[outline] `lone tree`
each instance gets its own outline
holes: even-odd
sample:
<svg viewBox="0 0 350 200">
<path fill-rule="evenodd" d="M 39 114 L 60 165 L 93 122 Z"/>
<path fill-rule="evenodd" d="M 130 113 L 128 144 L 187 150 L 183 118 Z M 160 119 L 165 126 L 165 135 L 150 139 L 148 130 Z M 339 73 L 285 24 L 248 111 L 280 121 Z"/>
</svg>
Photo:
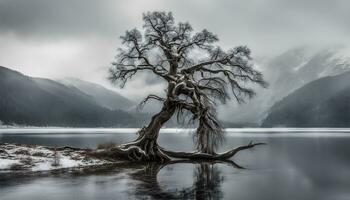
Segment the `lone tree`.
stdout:
<svg viewBox="0 0 350 200">
<path fill-rule="evenodd" d="M 251 62 L 250 51 L 246 46 L 240 46 L 226 51 L 214 44 L 219 40 L 217 36 L 205 29 L 195 33 L 188 22 L 175 24 L 174 18 L 171 12 L 149 12 L 143 15 L 143 30 L 133 29 L 126 32 L 122 38 L 122 45 L 110 70 L 110 81 L 121 83 L 121 88 L 136 74 L 145 71 L 149 71 L 164 80 L 167 84 L 166 95 L 162 97 L 153 94 L 149 95 L 141 102 L 141 106 L 151 99 L 161 101 L 163 106 L 160 112 L 153 116 L 150 123 L 139 131 L 139 136 L 135 141 L 117 146 L 108 150 L 110 156 L 136 161 L 167 161 L 170 157 L 192 159 L 228 159 L 241 150 L 251 148 L 261 143 L 250 143 L 220 154 L 215 152 L 215 148 L 223 137 L 223 130 L 216 116 L 215 106 L 218 102 L 225 103 L 231 95 L 241 104 L 245 99 L 253 97 L 255 93 L 247 84 L 252 83 L 265 87 L 266 84 L 261 73 L 255 69 Z M 197 145 L 197 151 L 192 153 L 186 152 L 174 152 L 165 149 L 156 144 L 160 129 L 174 114 L 179 119 L 186 119 L 199 122 L 195 137 Z"/>
</svg>

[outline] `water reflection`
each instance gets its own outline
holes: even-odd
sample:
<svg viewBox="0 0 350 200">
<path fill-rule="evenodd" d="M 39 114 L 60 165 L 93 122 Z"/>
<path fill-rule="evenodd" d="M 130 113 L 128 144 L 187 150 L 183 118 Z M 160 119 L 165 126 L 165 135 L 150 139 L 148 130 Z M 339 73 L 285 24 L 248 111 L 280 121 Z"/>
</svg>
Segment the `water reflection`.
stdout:
<svg viewBox="0 0 350 200">
<path fill-rule="evenodd" d="M 184 193 L 183 197 L 187 198 L 196 199 L 219 199 L 223 197 L 223 192 L 221 186 L 222 181 L 223 183 L 224 177 L 220 171 L 214 164 L 210 163 L 201 163 L 196 166 L 195 175 L 193 186 L 192 188 L 187 189 L 182 192 Z"/>
<path fill-rule="evenodd" d="M 151 199 L 209 199 L 207 200 L 221 199 L 223 196 L 223 192 L 221 186 L 222 182 L 224 181 L 224 177 L 218 167 L 217 168 L 218 163 L 210 162 L 203 162 L 195 163 L 187 161 L 175 161 L 170 163 L 164 164 L 151 163 L 147 165 L 141 170 L 131 174 L 131 178 L 135 180 L 139 181 L 139 183 L 135 189 L 134 195 L 140 199 L 144 199 L 145 195 L 153 198 Z M 192 164 L 193 170 L 193 183 L 183 188 L 174 188 L 170 189 L 161 187 L 164 186 L 158 180 L 158 175 L 161 169 L 170 165 L 174 165 L 175 164 Z M 221 164 L 225 164 L 229 166 L 234 167 L 239 166 L 230 161 L 228 162 L 221 162 Z M 189 177 L 182 177 L 185 183 L 185 179 L 189 179 Z"/>
<path fill-rule="evenodd" d="M 232 162 L 200 162 L 196 163 L 178 160 L 170 162 L 166 164 L 153 163 L 143 164 L 135 164 L 131 163 L 114 165 L 96 169 L 86 169 L 77 171 L 40 174 L 36 174 L 31 176 L 20 174 L 9 174 L 0 177 L 0 185 L 3 191 L 3 199 L 21 199 L 26 196 L 31 198 L 40 199 L 44 199 L 45 196 L 50 195 L 52 199 L 61 199 L 66 196 L 71 198 L 76 193 L 83 189 L 85 195 L 75 197 L 75 199 L 92 199 L 97 196 L 101 199 L 201 199 L 215 200 L 223 198 L 223 190 L 221 186 L 224 181 L 224 177 L 218 165 L 225 165 L 235 169 L 237 165 Z M 172 181 L 171 177 L 166 177 L 170 170 L 174 170 L 173 166 L 178 177 L 179 170 L 189 174 L 185 176 L 176 184 L 166 184 Z M 47 194 L 42 196 L 34 192 L 39 188 L 44 189 L 40 194 Z M 5 192 L 7 188 L 10 191 L 17 190 L 17 192 L 10 194 Z M 30 188 L 23 190 L 24 186 L 29 184 Z M 95 191 L 93 195 L 88 195 L 90 191 Z M 70 187 L 78 189 L 71 192 Z M 193 183 L 183 184 L 187 181 L 191 181 Z M 64 190 L 65 194 L 59 192 Z M 104 190 L 109 192 L 103 194 Z"/>
<path fill-rule="evenodd" d="M 122 199 L 244 199 L 252 200 L 289 199 L 307 200 L 311 199 L 326 200 L 330 199 L 341 200 L 350 199 L 350 169 L 350 130 L 339 135 L 339 131 L 323 134 L 310 133 L 306 130 L 302 135 L 292 136 L 277 133 L 262 135 L 229 135 L 226 139 L 226 143 L 220 151 L 236 146 L 248 143 L 251 140 L 269 144 L 252 150 L 243 151 L 233 158 L 236 162 L 248 169 L 241 169 L 233 163 L 191 163 L 179 161 L 165 165 L 154 164 L 146 165 L 127 164 L 91 170 L 86 170 L 69 173 L 29 177 L 10 177 L 0 173 L 0 200 L 7 200 L 27 199 L 46 200 L 72 199 L 79 200 L 97 199 L 101 200 Z M 0 142 L 22 142 L 55 146 L 68 145 L 80 147 L 95 147 L 98 143 L 110 141 L 120 143 L 132 139 L 136 134 L 68 134 L 48 134 L 4 134 L 0 138 Z M 173 150 L 193 150 L 192 138 L 190 134 L 167 133 L 160 136 L 160 143 L 163 147 Z"/>
</svg>

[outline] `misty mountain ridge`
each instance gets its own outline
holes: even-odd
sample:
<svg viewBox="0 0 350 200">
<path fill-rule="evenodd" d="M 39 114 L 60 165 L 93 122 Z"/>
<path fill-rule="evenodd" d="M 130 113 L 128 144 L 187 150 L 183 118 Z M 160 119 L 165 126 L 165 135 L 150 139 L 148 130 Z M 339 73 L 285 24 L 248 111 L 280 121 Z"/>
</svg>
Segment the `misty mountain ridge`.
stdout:
<svg viewBox="0 0 350 200">
<path fill-rule="evenodd" d="M 262 125 L 264 127 L 350 127 L 350 72 L 345 73 L 340 75 L 324 77 L 311 82 L 300 88 L 280 101 L 278 102 L 271 108 L 269 113 Z"/>
<path fill-rule="evenodd" d="M 88 95 L 76 88 L 68 87 L 65 85 L 49 79 L 41 78 L 33 78 L 22 74 L 18 72 L 4 67 L 0 67 L 0 120 L 5 124 L 17 124 L 35 126 L 58 126 L 81 127 L 128 127 L 126 126 L 138 127 L 145 121 L 140 117 L 121 110 L 110 110 L 99 105 L 92 96 Z"/>
<path fill-rule="evenodd" d="M 230 102 L 226 105 L 221 105 L 218 111 L 220 119 L 225 121 L 226 127 L 256 126 L 256 124 L 261 124 L 270 112 L 270 109 L 275 103 L 280 101 L 295 91 L 307 84 L 323 77 L 340 75 L 350 71 L 350 48 L 343 46 L 335 46 L 323 48 L 304 46 L 291 49 L 263 63 L 258 64 L 270 85 L 268 89 L 254 88 L 258 94 L 245 104 L 238 105 L 236 102 Z M 139 113 L 134 110 L 137 103 L 126 98 L 114 91 L 108 89 L 98 84 L 74 78 L 67 78 L 54 81 L 49 79 L 28 77 L 18 72 L 2 67 L 1 70 L 1 86 L 2 96 L 0 104 L 1 113 L 2 117 L 5 109 L 8 114 L 12 108 L 17 112 L 16 106 L 24 106 L 28 100 L 28 108 L 21 111 L 37 113 L 32 116 L 40 118 L 40 112 L 34 112 L 34 108 L 40 109 L 40 106 L 30 100 L 38 98 L 37 102 L 44 101 L 43 106 L 50 113 L 49 107 L 45 107 L 51 99 L 58 105 L 67 109 L 61 109 L 66 111 L 70 109 L 79 112 L 83 112 L 83 107 L 89 107 L 86 112 L 96 109 L 101 113 L 113 113 L 122 116 L 126 113 L 125 123 L 121 121 L 123 126 L 128 126 L 134 124 L 141 126 L 141 121 L 145 121 L 152 115 Z M 92 120 L 98 126 L 120 126 L 109 122 L 102 124 L 102 116 L 100 122 Z M 13 95 L 16 90 L 24 92 L 16 97 L 7 95 Z M 177 126 L 174 120 L 168 123 L 169 127 Z M 8 85 L 10 76 L 14 81 L 12 86 Z M 73 119 L 69 126 L 79 126 L 80 121 L 74 125 Z M 15 106 L 3 107 L 8 104 L 19 104 Z M 157 105 L 157 109 L 150 109 L 157 113 L 159 105 Z M 25 121 L 29 121 L 30 116 L 28 114 Z M 39 125 L 47 126 L 47 124 L 40 122 Z M 36 92 L 30 93 L 34 87 Z M 32 87 L 29 89 L 22 89 L 27 87 Z M 13 115 L 9 113 L 8 118 Z M 61 126 L 68 122 L 66 120 Z M 59 115 L 65 116 L 67 113 Z M 10 121 L 1 119 L 5 122 Z M 4 80 L 3 76 L 7 76 Z M 17 98 L 17 100 L 11 100 Z"/>
<path fill-rule="evenodd" d="M 57 80 L 59 82 L 73 89 L 76 88 L 81 91 L 88 95 L 89 95 L 100 105 L 111 110 L 121 109 L 122 110 L 129 110 L 133 107 L 135 106 L 135 102 L 132 101 L 123 96 L 116 92 L 108 89 L 98 84 L 83 80 L 75 78 L 66 78 Z"/>
<path fill-rule="evenodd" d="M 238 105 L 232 105 L 230 109 L 224 106 L 223 113 L 223 117 L 227 118 L 229 117 L 235 122 L 251 122 L 261 124 L 263 119 L 265 119 L 270 109 L 274 104 L 304 85 L 310 82 L 323 77 L 338 75 L 350 71 L 350 48 L 345 46 L 337 46 L 321 47 L 303 46 L 290 49 L 278 56 L 274 57 L 263 63 L 259 64 L 265 77 L 265 80 L 269 83 L 269 87 L 266 89 L 255 87 L 257 94 L 253 99 L 248 100 L 246 104 Z M 228 114 L 227 110 L 231 110 Z M 235 115 L 235 113 L 239 113 L 239 115 Z"/>
<path fill-rule="evenodd" d="M 277 99 L 285 96 L 309 82 L 310 82 L 319 78 L 341 74 L 350 70 L 350 48 L 343 46 L 324 47 L 319 49 L 314 47 L 303 46 L 292 49 L 269 61 L 264 68 L 266 69 L 265 73 L 268 80 L 271 85 L 271 91 L 277 94 Z"/>
</svg>

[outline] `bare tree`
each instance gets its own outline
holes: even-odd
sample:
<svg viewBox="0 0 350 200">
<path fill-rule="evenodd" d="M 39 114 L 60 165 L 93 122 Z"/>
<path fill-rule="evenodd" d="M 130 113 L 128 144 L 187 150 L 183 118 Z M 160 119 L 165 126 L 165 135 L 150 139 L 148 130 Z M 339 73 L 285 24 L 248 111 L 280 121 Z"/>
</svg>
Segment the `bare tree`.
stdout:
<svg viewBox="0 0 350 200">
<path fill-rule="evenodd" d="M 121 83 L 121 88 L 136 74 L 146 70 L 167 82 L 166 96 L 162 97 L 153 94 L 149 95 L 141 102 L 141 106 L 151 100 L 161 101 L 163 106 L 160 112 L 153 116 L 150 123 L 139 131 L 139 136 L 135 141 L 117 146 L 111 149 L 110 155 L 136 161 L 162 161 L 169 160 L 169 157 L 197 159 L 226 159 L 243 149 L 251 148 L 258 144 L 251 143 L 220 154 L 215 152 L 215 148 L 223 137 L 221 125 L 216 116 L 215 106 L 218 102 L 225 103 L 232 95 L 238 103 L 242 103 L 247 98 L 253 97 L 255 93 L 250 87 L 251 83 L 266 86 L 261 73 L 254 69 L 251 60 L 250 51 L 246 46 L 241 46 L 225 51 L 215 44 L 218 40 L 217 36 L 205 29 L 195 33 L 189 23 L 175 23 L 172 13 L 160 12 L 149 12 L 143 15 L 143 30 L 134 29 L 126 32 L 122 38 L 122 45 L 110 71 L 110 81 Z M 172 152 L 158 146 L 157 141 L 160 128 L 175 114 L 179 120 L 188 114 L 192 115 L 189 120 L 198 122 L 198 127 L 196 131 L 197 152 L 192 153 L 182 152 Z"/>
</svg>

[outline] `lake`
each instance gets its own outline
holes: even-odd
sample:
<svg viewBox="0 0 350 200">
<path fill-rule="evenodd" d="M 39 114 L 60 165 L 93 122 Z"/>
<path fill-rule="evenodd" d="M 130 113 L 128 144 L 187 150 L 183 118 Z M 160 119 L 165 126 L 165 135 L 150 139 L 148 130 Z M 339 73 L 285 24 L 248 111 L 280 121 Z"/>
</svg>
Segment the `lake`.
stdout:
<svg viewBox="0 0 350 200">
<path fill-rule="evenodd" d="M 145 165 L 138 164 L 107 168 L 89 173 L 64 173 L 30 177 L 8 178 L 0 177 L 0 200 L 21 200 L 26 199 L 45 200 L 72 199 L 76 200 L 97 199 L 101 200 L 122 199 L 255 199 L 263 200 L 282 199 L 342 200 L 350 199 L 350 129 L 297 129 L 277 128 L 275 129 L 227 129 L 226 138 L 220 150 L 246 144 L 250 141 L 267 143 L 268 145 L 258 146 L 253 150 L 242 151 L 234 157 L 233 161 L 246 169 L 240 169 L 229 163 L 196 163 L 182 162 L 163 165 L 152 163 Z M 131 140 L 136 137 L 136 129 L 58 129 L 54 128 L 40 129 L 0 129 L 0 142 L 35 144 L 51 146 L 60 146 L 67 145 L 77 147 L 85 147 L 94 148 L 99 144 L 109 142 L 121 143 Z M 159 143 L 162 146 L 172 150 L 193 150 L 192 130 L 178 129 L 163 129 L 160 134 Z"/>
</svg>

